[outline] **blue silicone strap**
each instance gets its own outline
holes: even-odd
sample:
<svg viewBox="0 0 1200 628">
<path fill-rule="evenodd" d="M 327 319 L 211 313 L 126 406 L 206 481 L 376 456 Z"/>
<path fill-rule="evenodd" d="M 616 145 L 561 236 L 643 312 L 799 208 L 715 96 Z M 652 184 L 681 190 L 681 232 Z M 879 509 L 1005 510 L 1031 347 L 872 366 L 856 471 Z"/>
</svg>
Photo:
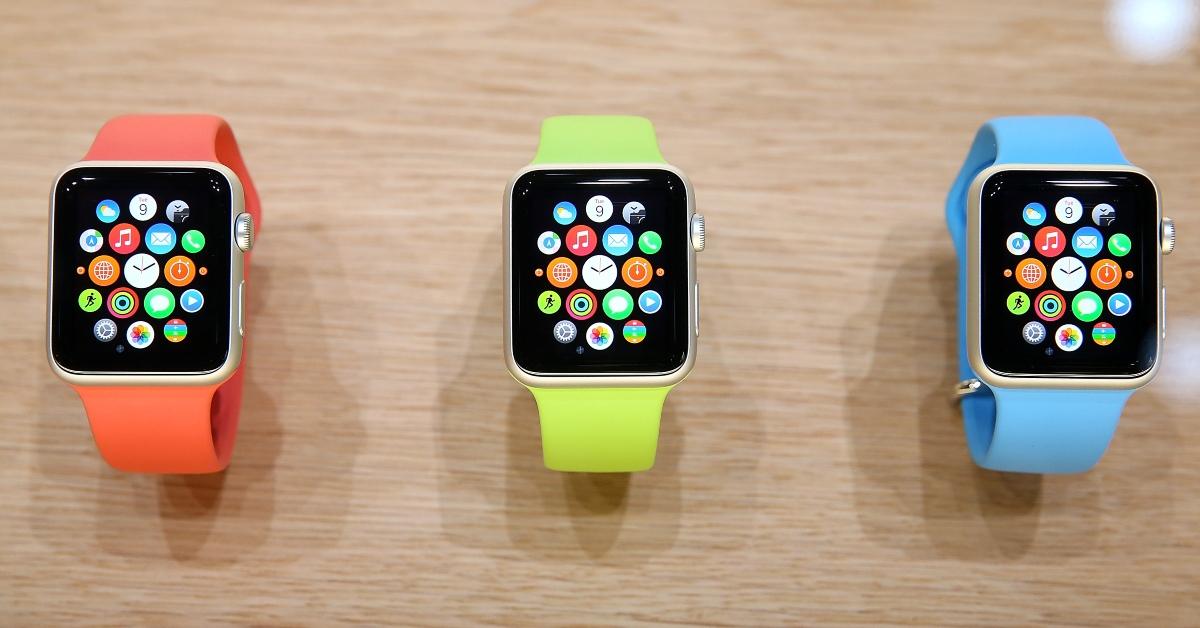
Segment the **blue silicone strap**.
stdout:
<svg viewBox="0 0 1200 628">
<path fill-rule="evenodd" d="M 1098 462 L 1110 443 L 1123 408 L 1133 390 L 1040 390 L 984 387 L 979 393 L 961 399 L 965 430 L 972 459 L 981 467 L 995 470 L 1036 473 L 1074 473 L 1088 470 Z M 962 380 L 976 378 L 967 357 L 967 262 L 966 239 L 968 191 L 976 175 L 993 164 L 1102 164 L 1129 165 L 1110 130 L 1097 119 L 1077 116 L 1024 116 L 995 118 L 981 127 L 947 198 L 946 220 L 959 260 L 958 304 L 959 369 Z"/>
</svg>

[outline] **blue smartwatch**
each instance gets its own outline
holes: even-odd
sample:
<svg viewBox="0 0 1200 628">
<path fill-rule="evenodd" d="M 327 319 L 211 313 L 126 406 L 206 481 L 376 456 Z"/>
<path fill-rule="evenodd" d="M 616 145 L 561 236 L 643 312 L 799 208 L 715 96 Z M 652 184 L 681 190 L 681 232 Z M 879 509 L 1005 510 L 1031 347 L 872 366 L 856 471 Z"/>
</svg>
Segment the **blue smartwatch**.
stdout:
<svg viewBox="0 0 1200 628">
<path fill-rule="evenodd" d="M 1126 401 L 1135 389 L 1149 382 L 1157 372 L 1165 330 L 1162 260 L 1174 247 L 1174 224 L 1162 215 L 1160 198 L 1152 179 L 1125 159 L 1111 131 L 1097 119 L 1073 116 L 998 117 L 982 125 L 946 201 L 946 219 L 959 260 L 958 312 L 960 377 L 956 393 L 961 407 L 971 456 L 978 465 L 992 470 L 1033 473 L 1078 473 L 1092 468 L 1107 449 Z"/>
</svg>

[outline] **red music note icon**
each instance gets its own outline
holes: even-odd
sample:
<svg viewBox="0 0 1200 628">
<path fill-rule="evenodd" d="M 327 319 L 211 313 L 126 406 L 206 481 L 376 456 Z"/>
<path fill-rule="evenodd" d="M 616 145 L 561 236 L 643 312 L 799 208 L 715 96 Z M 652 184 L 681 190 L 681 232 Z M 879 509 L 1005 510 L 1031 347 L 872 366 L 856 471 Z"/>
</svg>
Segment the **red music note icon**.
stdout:
<svg viewBox="0 0 1200 628">
<path fill-rule="evenodd" d="M 572 253 L 582 256 L 590 254 L 596 248 L 596 234 L 590 227 L 579 225 L 569 230 L 567 234 L 566 240 Z"/>
<path fill-rule="evenodd" d="M 1038 250 L 1048 257 L 1055 257 L 1062 253 L 1065 247 L 1065 237 L 1062 231 L 1056 227 L 1044 227 L 1035 234 L 1034 243 Z"/>
<path fill-rule="evenodd" d="M 108 240 L 110 245 L 115 252 L 119 254 L 128 254 L 136 250 L 140 242 L 140 234 L 134 226 L 128 223 L 122 223 L 115 226 L 110 232 Z"/>
</svg>

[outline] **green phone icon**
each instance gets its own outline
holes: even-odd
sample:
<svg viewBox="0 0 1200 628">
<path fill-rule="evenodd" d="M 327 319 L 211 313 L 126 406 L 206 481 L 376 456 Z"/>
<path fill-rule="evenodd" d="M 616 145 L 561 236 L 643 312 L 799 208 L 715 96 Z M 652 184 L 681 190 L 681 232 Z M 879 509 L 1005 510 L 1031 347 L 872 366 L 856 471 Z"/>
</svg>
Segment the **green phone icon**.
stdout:
<svg viewBox="0 0 1200 628">
<path fill-rule="evenodd" d="M 182 235 L 181 244 L 185 251 L 194 254 L 200 252 L 203 248 L 205 244 L 205 238 L 202 232 L 195 230 L 189 230 Z"/>
<path fill-rule="evenodd" d="M 1115 256 L 1122 257 L 1130 252 L 1132 245 L 1130 238 L 1126 235 L 1122 233 L 1116 233 L 1110 237 L 1108 244 L 1109 251 Z"/>
</svg>

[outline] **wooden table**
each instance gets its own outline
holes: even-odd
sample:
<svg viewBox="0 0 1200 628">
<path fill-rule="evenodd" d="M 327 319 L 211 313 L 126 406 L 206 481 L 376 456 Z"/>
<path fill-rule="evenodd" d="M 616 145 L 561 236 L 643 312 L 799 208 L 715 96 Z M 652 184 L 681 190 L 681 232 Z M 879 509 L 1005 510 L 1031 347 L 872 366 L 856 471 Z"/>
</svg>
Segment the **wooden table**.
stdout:
<svg viewBox="0 0 1200 628">
<path fill-rule="evenodd" d="M 1200 197 L 1200 58 L 1194 41 L 1158 64 L 1135 61 L 1110 35 L 1099 2 L 531 2 L 9 2 L 0 12 L 0 302 L 0 349 L 9 367 L 0 389 L 0 624 L 78 624 L 719 624 L 1195 624 L 1200 621 L 1200 439 L 1196 435 L 1200 349 L 1196 199 Z M 1152 172 L 1181 231 L 1181 247 L 1168 261 L 1170 337 L 1160 378 L 1131 401 L 1111 450 L 1097 470 L 1074 478 L 984 473 L 971 464 L 949 390 L 954 381 L 954 259 L 942 218 L 944 196 L 978 124 L 992 115 L 1046 112 L 1095 114 L 1112 125 L 1130 159 Z M 44 339 L 46 196 L 53 175 L 83 154 L 104 119 L 133 111 L 212 111 L 231 119 L 264 200 L 265 221 L 254 260 L 253 333 L 240 440 L 229 472 L 209 477 L 145 477 L 114 473 L 97 456 L 79 400 L 46 366 Z M 712 235 L 700 261 L 703 319 L 697 368 L 667 402 L 657 468 L 631 477 L 564 475 L 542 469 L 534 404 L 503 369 L 501 327 L 500 209 L 503 184 L 534 152 L 541 117 L 573 112 L 638 113 L 653 119 L 666 157 L 690 174 Z"/>
</svg>

